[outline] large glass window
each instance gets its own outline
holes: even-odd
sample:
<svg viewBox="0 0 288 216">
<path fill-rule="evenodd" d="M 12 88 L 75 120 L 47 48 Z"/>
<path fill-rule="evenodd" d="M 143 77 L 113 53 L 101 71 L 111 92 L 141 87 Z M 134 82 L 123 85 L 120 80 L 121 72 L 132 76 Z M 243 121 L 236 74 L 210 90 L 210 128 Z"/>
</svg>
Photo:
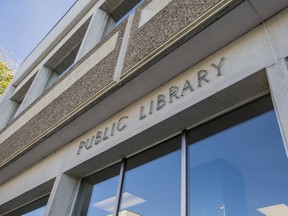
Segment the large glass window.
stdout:
<svg viewBox="0 0 288 216">
<path fill-rule="evenodd" d="M 113 213 L 115 207 L 116 199 L 116 193 L 118 182 L 118 176 L 114 177 L 97 184 L 93 186 L 92 195 L 90 201 L 88 210 L 87 215 L 90 216 L 98 215 L 101 216 L 107 216 L 108 213 Z"/>
<path fill-rule="evenodd" d="M 180 200 L 181 178 L 181 162 L 180 135 L 161 144 L 151 148 L 129 158 L 123 162 L 96 173 L 84 179 L 81 185 L 81 192 L 77 199 L 77 204 L 75 209 L 73 215 L 78 216 L 83 215 L 94 216 L 112 216 L 117 208 L 119 216 L 138 216 L 142 215 L 157 216 L 161 215 L 170 216 L 175 216 L 180 215 Z M 120 174 L 120 169 L 123 171 Z"/>
<path fill-rule="evenodd" d="M 50 69 L 51 70 L 50 75 L 47 81 L 43 91 L 47 90 L 50 86 L 58 80 L 58 79 L 69 71 L 77 60 L 78 51 L 79 51 L 86 32 L 88 28 L 91 18 L 90 16 L 71 36 L 70 38 L 66 40 L 63 44 L 47 61 L 44 65 L 46 67 Z"/>
<path fill-rule="evenodd" d="M 81 206 L 81 213 L 76 215 L 112 216 L 117 208 L 119 216 L 178 216 L 188 208 L 188 216 L 288 216 L 288 165 L 287 156 L 278 125 L 271 101 L 270 96 L 266 96 L 192 129 L 187 133 L 183 133 L 181 142 L 180 135 L 126 159 L 122 166 L 121 178 L 118 178 L 120 166 L 112 172 L 107 170 L 105 175 L 99 173 L 92 179 L 88 178 L 83 181 L 82 187 L 85 192 L 85 186 L 89 191 L 82 200 L 77 206 Z M 186 154 L 186 144 L 188 144 L 188 154 Z M 180 144 L 184 147 L 181 151 Z"/>
<path fill-rule="evenodd" d="M 167 154 L 167 150 L 173 146 L 179 148 L 180 140 L 175 139 L 170 141 L 159 147 L 150 149 L 148 152 L 145 152 L 127 161 L 127 168 L 130 170 L 125 173 L 125 179 L 123 188 L 119 215 L 128 216 L 128 215 L 135 216 L 145 215 L 154 216 L 164 215 L 167 216 L 175 216 L 180 215 L 180 206 L 181 158 L 181 154 L 180 149 Z M 134 165 L 140 162 L 138 161 L 143 161 L 141 165 L 131 169 Z M 165 155 L 159 157 L 160 151 L 164 151 Z"/>
<path fill-rule="evenodd" d="M 117 164 L 107 169 L 102 171 L 101 171 L 84 179 L 81 188 L 81 193 L 78 198 L 77 205 L 76 209 L 73 215 L 78 215 L 78 216 L 82 215 L 93 216 L 106 216 L 112 214 L 116 205 L 116 194 L 119 182 L 119 178 L 120 164 Z"/>
<path fill-rule="evenodd" d="M 270 111 L 197 142 L 189 146 L 189 216 L 231 216 L 229 215 L 237 216 L 281 216 L 288 215 L 288 198 L 287 194 L 288 188 L 288 163 L 286 154 L 279 130 L 274 111 Z M 220 126 L 224 122 L 218 121 Z M 191 137 L 193 136 L 193 132 L 191 132 Z"/>
</svg>

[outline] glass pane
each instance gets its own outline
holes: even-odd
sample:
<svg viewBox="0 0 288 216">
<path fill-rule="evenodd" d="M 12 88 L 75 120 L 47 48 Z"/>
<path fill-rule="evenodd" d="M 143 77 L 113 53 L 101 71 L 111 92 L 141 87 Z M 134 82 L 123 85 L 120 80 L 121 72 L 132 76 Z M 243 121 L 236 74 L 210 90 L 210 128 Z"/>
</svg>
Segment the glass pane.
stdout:
<svg viewBox="0 0 288 216">
<path fill-rule="evenodd" d="M 189 215 L 194 216 L 256 216 L 280 216 L 288 215 L 288 168 L 287 157 L 279 130 L 274 111 L 270 111 L 257 117 L 235 126 L 189 146 L 189 169 L 190 173 L 189 184 Z"/>
<path fill-rule="evenodd" d="M 161 215 L 170 216 L 175 216 L 180 215 L 180 151 L 178 150 L 171 153 L 137 167 L 126 172 L 119 216 L 138 216 L 142 215 L 151 216 L 157 216 Z M 144 154 L 145 157 L 150 155 Z"/>
<path fill-rule="evenodd" d="M 92 193 L 89 204 L 87 215 L 90 216 L 106 216 L 112 214 L 114 210 L 116 201 L 116 197 L 115 197 L 117 189 L 119 179 L 119 175 L 99 183 L 93 186 Z"/>
<path fill-rule="evenodd" d="M 44 206 L 42 207 L 37 209 L 22 215 L 23 216 L 43 216 L 46 208 L 46 206 Z"/>
</svg>

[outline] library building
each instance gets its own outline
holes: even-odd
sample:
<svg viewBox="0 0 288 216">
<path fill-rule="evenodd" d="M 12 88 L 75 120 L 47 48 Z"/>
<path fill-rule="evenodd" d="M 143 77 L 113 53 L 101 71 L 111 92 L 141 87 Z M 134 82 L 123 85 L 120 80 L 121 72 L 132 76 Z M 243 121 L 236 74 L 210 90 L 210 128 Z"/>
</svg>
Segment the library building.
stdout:
<svg viewBox="0 0 288 216">
<path fill-rule="evenodd" d="M 43 39 L 24 61 L 0 101 L 0 216 L 288 216 L 288 0 L 78 0 Z"/>
</svg>

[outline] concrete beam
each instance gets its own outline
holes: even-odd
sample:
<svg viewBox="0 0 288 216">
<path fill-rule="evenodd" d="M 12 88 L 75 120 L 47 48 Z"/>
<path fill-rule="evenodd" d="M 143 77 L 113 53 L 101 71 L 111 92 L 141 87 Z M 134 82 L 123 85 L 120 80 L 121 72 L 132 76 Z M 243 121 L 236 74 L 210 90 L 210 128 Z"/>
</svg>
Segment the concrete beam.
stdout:
<svg viewBox="0 0 288 216">
<path fill-rule="evenodd" d="M 287 155 L 288 155 L 288 112 L 287 114 L 288 106 L 288 69 L 287 60 L 283 59 L 281 59 L 281 60 L 277 62 L 266 68 L 267 72 L 267 75 L 271 93 L 271 95 L 275 110 L 277 118 L 279 123 L 280 129 L 285 147 Z"/>
</svg>

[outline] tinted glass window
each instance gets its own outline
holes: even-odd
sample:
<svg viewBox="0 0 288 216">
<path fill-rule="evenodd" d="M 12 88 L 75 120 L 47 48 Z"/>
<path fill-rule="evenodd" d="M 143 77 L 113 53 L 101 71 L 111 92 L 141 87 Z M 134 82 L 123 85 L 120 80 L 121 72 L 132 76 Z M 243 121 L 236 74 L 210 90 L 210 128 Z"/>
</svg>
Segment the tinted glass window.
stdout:
<svg viewBox="0 0 288 216">
<path fill-rule="evenodd" d="M 181 157 L 180 150 L 178 150 L 151 161 L 126 172 L 123 191 L 121 201 L 120 212 L 120 216 L 125 215 L 138 216 L 142 215 L 157 216 L 161 215 L 170 216 L 175 216 L 180 215 L 180 155 Z"/>
<path fill-rule="evenodd" d="M 194 216 L 206 216 L 210 215 L 217 216 L 227 216 L 231 215 L 236 216 L 261 216 L 265 215 L 273 216 L 288 215 L 288 198 L 287 194 L 288 188 L 288 163 L 286 154 L 279 130 L 274 111 L 270 111 L 261 115 L 237 125 L 200 141 L 189 146 L 189 203 L 190 211 L 189 215 Z"/>
<path fill-rule="evenodd" d="M 89 216 L 106 216 L 113 213 L 115 207 L 116 199 L 116 194 L 119 178 L 120 177 L 116 176 L 114 177 L 109 179 L 95 185 L 93 187 L 92 193 L 87 214 Z"/>
<path fill-rule="evenodd" d="M 75 208 L 73 214 L 75 216 L 82 216 L 86 215 L 91 216 L 106 216 L 112 214 L 116 205 L 116 195 L 119 182 L 119 178 L 120 164 L 116 164 L 104 170 L 98 172 L 83 179 L 80 189 L 80 192 L 77 198 Z"/>
</svg>

